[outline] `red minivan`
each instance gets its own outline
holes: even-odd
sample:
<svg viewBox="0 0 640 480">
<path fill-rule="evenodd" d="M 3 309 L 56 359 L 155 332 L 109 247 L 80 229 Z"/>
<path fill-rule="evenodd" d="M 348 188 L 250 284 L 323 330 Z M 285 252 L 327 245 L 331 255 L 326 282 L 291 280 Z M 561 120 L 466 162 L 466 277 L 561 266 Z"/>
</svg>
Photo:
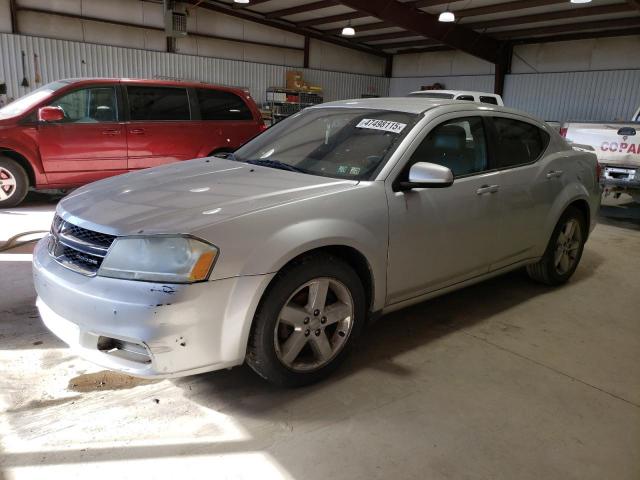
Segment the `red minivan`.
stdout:
<svg viewBox="0 0 640 480">
<path fill-rule="evenodd" d="M 176 161 L 208 156 L 215 153 L 233 151 L 266 128 L 256 105 L 246 90 L 198 83 L 156 80 L 114 79 L 95 78 L 60 80 L 43 86 L 0 109 L 0 208 L 15 206 L 23 200 L 29 188 L 44 189 L 63 189 L 76 187 L 106 177 Z"/>
</svg>

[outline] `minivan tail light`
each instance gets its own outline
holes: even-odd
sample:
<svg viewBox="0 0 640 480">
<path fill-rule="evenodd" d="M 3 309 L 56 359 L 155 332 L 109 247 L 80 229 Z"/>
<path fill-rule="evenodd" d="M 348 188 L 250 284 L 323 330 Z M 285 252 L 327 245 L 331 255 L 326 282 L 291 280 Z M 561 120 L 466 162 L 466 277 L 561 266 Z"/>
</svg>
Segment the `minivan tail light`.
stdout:
<svg viewBox="0 0 640 480">
<path fill-rule="evenodd" d="M 260 125 L 259 123 L 259 131 L 262 132 L 268 129 L 269 128 L 265 123 L 263 119 Z"/>
<path fill-rule="evenodd" d="M 596 178 L 598 182 L 599 182 L 602 175 L 602 167 L 598 161 L 596 161 L 596 170 L 595 168 Z"/>
<path fill-rule="evenodd" d="M 559 132 L 562 137 L 566 138 L 568 130 L 568 128 L 566 127 L 562 127 Z"/>
</svg>

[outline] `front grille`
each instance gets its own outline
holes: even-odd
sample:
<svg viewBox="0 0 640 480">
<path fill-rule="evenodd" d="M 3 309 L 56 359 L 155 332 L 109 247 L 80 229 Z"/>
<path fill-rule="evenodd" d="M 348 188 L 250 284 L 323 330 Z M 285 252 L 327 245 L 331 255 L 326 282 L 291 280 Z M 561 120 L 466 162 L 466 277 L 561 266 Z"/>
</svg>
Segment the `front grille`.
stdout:
<svg viewBox="0 0 640 480">
<path fill-rule="evenodd" d="M 65 221 L 60 217 L 56 215 L 53 221 L 49 243 L 49 252 L 56 261 L 65 267 L 87 276 L 95 276 L 109 248 L 116 237 L 114 236 L 90 230 L 77 226 Z"/>
<path fill-rule="evenodd" d="M 66 224 L 66 231 L 75 238 L 85 241 L 85 242 L 108 248 L 112 244 L 116 237 L 115 236 L 89 230 L 67 223 Z"/>
</svg>

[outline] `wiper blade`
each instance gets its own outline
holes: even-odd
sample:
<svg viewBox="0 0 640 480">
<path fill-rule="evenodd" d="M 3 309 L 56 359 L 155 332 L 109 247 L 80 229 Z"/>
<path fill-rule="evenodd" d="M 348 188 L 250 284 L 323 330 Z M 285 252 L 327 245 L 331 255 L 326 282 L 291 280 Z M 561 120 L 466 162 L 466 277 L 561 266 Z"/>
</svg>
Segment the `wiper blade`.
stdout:
<svg viewBox="0 0 640 480">
<path fill-rule="evenodd" d="M 296 167 L 273 159 L 251 159 L 249 160 L 245 160 L 245 164 L 246 163 L 273 168 L 275 168 L 290 171 L 301 173 L 308 173 L 304 170 Z"/>
<path fill-rule="evenodd" d="M 232 160 L 234 161 L 237 160 L 234 153 L 232 152 L 219 152 L 211 156 L 215 157 Z"/>
</svg>

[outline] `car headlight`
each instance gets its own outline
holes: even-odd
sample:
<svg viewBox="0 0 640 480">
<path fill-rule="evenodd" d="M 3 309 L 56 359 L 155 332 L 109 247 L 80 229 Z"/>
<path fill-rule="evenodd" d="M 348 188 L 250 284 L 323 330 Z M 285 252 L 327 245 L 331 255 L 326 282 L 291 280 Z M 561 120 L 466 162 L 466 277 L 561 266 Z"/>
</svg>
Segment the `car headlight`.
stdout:
<svg viewBox="0 0 640 480">
<path fill-rule="evenodd" d="M 214 246 L 197 239 L 185 236 L 160 236 L 128 237 L 117 238 L 110 248 L 98 271 L 98 276 L 144 281 L 167 283 L 191 283 L 206 280 L 209 275 L 218 255 L 218 249 Z"/>
</svg>

